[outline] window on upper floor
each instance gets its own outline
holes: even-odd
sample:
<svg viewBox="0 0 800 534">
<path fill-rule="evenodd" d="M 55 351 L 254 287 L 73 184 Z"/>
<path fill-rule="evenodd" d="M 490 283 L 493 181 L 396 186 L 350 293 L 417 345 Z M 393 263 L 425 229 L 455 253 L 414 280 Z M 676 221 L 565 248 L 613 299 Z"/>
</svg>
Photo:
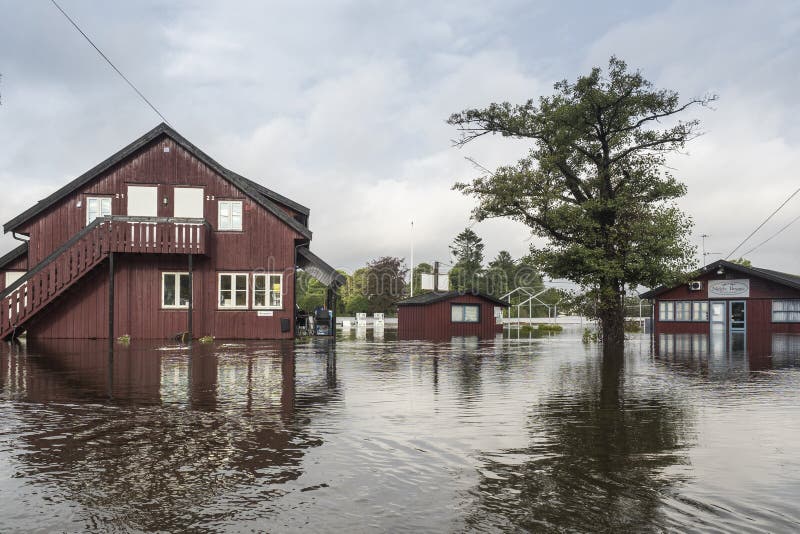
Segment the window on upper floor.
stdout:
<svg viewBox="0 0 800 534">
<path fill-rule="evenodd" d="M 282 282 L 283 278 L 283 274 L 253 274 L 253 308 L 276 309 L 282 308 L 282 301 L 283 287 Z"/>
<path fill-rule="evenodd" d="M 86 224 L 88 225 L 97 218 L 112 215 L 112 201 L 111 197 L 86 197 Z"/>
<path fill-rule="evenodd" d="M 204 192 L 203 188 L 182 187 L 176 187 L 173 189 L 174 195 L 174 200 L 173 213 L 175 218 L 195 218 L 200 219 L 204 217 Z"/>
<path fill-rule="evenodd" d="M 242 201 L 218 201 L 218 230 L 229 231 L 242 231 Z"/>
</svg>

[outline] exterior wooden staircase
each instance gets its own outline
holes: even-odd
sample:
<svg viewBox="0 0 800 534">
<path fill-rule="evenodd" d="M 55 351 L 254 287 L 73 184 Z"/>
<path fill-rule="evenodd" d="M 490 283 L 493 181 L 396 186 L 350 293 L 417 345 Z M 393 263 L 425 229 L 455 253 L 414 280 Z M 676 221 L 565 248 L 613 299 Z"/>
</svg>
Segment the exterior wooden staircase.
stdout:
<svg viewBox="0 0 800 534">
<path fill-rule="evenodd" d="M 203 219 L 107 216 L 95 220 L 65 243 L 0 294 L 0 339 L 15 337 L 23 331 L 25 323 L 45 308 L 112 253 L 179 254 L 206 255 L 209 224 Z"/>
</svg>

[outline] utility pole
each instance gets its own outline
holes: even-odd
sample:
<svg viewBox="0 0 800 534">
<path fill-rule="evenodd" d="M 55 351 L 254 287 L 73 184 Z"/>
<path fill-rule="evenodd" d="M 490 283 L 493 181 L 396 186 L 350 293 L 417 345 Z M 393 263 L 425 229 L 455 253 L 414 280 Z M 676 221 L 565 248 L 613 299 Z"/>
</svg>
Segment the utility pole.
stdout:
<svg viewBox="0 0 800 534">
<path fill-rule="evenodd" d="M 438 292 L 439 272 L 439 261 L 435 261 L 434 264 L 434 269 L 433 273 L 434 279 L 434 292 Z"/>
</svg>

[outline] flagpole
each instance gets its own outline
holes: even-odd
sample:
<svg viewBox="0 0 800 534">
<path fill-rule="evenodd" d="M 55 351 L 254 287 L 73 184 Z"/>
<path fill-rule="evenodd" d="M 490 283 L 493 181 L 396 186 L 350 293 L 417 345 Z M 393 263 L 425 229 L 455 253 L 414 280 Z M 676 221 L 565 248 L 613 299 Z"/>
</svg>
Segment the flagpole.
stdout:
<svg viewBox="0 0 800 534">
<path fill-rule="evenodd" d="M 410 271 L 410 283 L 411 287 L 410 292 L 410 297 L 414 296 L 414 252 L 414 246 L 413 235 L 414 223 L 411 219 L 411 240 Z"/>
</svg>

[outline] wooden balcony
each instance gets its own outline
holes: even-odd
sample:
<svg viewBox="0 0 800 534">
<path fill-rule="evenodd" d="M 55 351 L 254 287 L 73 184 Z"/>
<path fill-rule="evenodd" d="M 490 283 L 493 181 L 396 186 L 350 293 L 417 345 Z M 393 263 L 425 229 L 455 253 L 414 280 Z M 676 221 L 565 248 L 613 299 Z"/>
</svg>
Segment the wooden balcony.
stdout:
<svg viewBox="0 0 800 534">
<path fill-rule="evenodd" d="M 112 253 L 187 254 L 205 254 L 208 249 L 208 238 L 211 234 L 209 224 L 203 219 L 155 218 L 141 217 L 110 216 L 96 219 L 23 276 L 0 293 L 0 340 L 12 336 L 24 323 L 99 264 Z"/>
<path fill-rule="evenodd" d="M 204 219 L 163 218 L 153 217 L 110 216 L 100 219 L 98 226 L 100 240 L 108 252 L 166 254 L 206 254 L 208 237 L 211 235 L 209 223 Z"/>
</svg>

